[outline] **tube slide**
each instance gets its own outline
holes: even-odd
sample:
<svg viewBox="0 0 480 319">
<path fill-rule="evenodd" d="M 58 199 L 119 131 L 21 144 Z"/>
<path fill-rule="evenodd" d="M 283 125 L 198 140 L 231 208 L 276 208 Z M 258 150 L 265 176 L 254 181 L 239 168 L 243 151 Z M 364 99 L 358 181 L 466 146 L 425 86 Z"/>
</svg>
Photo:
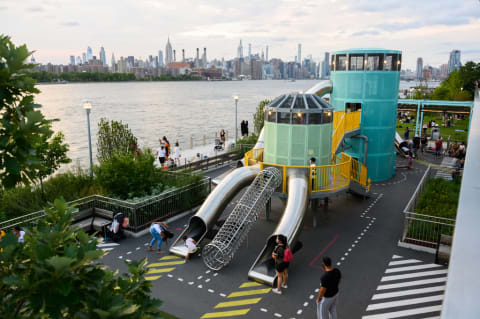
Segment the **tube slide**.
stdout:
<svg viewBox="0 0 480 319">
<path fill-rule="evenodd" d="M 397 131 L 395 134 L 395 146 L 399 154 L 403 157 L 407 157 L 407 155 L 403 150 L 401 147 L 401 145 L 404 141 L 401 137 Z"/>
<path fill-rule="evenodd" d="M 251 183 L 259 173 L 259 165 L 254 166 L 242 167 L 234 170 L 227 176 L 221 182 L 209 195 L 195 215 L 191 217 L 188 226 L 174 241 L 169 250 L 173 254 L 186 257 L 187 251 L 182 238 L 185 235 L 191 237 L 198 243 L 204 238 L 207 233 L 213 226 L 228 204 L 239 191 Z"/>
<path fill-rule="evenodd" d="M 288 201 L 283 215 L 277 227 L 268 239 L 263 249 L 252 266 L 248 274 L 248 278 L 265 284 L 271 286 L 274 284 L 276 278 L 274 262 L 272 255 L 273 250 L 276 244 L 275 240 L 277 235 L 281 234 L 287 237 L 288 244 L 293 251 L 301 230 L 302 224 L 308 205 L 308 179 L 304 172 L 299 170 L 292 173 L 288 178 Z"/>
<path fill-rule="evenodd" d="M 328 94 L 332 92 L 333 88 L 333 84 L 331 80 L 323 80 L 318 83 L 309 89 L 304 93 L 309 94 L 315 94 L 321 97 L 326 94 Z"/>
</svg>

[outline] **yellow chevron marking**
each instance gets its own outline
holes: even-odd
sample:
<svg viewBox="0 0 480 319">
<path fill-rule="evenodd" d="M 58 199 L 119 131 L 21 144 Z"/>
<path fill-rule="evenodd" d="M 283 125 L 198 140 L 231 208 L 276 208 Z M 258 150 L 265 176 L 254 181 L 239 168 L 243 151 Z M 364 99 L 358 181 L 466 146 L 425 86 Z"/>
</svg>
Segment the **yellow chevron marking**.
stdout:
<svg viewBox="0 0 480 319">
<path fill-rule="evenodd" d="M 149 274 L 164 273 L 169 272 L 175 269 L 175 267 L 171 267 L 173 268 L 165 268 L 153 269 L 147 270 L 149 271 L 145 274 Z"/>
<path fill-rule="evenodd" d="M 165 256 L 161 258 L 159 259 L 161 260 L 165 260 L 178 259 L 182 259 L 181 257 L 174 255 L 167 255 L 169 256 Z"/>
<path fill-rule="evenodd" d="M 149 276 L 144 278 L 149 281 L 153 281 L 158 279 L 162 277 L 161 275 L 157 276 Z"/>
<path fill-rule="evenodd" d="M 248 305 L 255 304 L 259 302 L 262 298 L 254 298 L 250 299 L 246 299 L 233 301 L 227 302 L 222 302 L 216 305 L 214 309 L 219 308 L 230 307 Z"/>
<path fill-rule="evenodd" d="M 227 298 L 231 298 L 236 297 L 246 296 L 260 294 L 265 294 L 269 292 L 270 292 L 271 288 L 267 288 L 265 289 L 261 289 L 249 290 L 234 292 L 230 294 Z"/>
<path fill-rule="evenodd" d="M 182 264 L 184 263 L 183 259 L 182 261 L 176 261 L 166 262 L 158 263 L 154 263 L 147 265 L 148 268 L 153 267 L 169 266 Z"/>
<path fill-rule="evenodd" d="M 262 284 L 255 282 L 246 282 L 242 284 L 239 288 L 255 287 L 262 286 Z"/>
<path fill-rule="evenodd" d="M 208 318 L 219 318 L 235 316 L 243 315 L 247 314 L 250 310 L 251 309 L 238 309 L 240 310 L 236 310 L 221 312 L 217 312 L 207 313 L 202 316 L 201 319 Z"/>
</svg>

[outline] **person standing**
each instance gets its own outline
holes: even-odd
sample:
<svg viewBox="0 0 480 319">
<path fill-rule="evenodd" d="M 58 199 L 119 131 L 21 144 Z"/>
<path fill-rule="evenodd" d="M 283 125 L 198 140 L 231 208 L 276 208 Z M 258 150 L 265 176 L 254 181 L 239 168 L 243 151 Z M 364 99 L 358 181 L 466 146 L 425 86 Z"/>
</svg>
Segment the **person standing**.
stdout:
<svg viewBox="0 0 480 319">
<path fill-rule="evenodd" d="M 245 122 L 243 119 L 240 125 L 241 127 L 241 132 L 242 138 L 245 134 Z"/>
<path fill-rule="evenodd" d="M 315 190 L 316 171 L 316 159 L 317 158 L 313 157 L 310 159 L 311 175 L 312 179 L 311 180 L 312 186 L 311 184 L 311 189 L 314 190 Z"/>
<path fill-rule="evenodd" d="M 220 138 L 224 149 L 225 149 L 226 135 L 224 129 L 221 129 L 220 134 Z"/>
<path fill-rule="evenodd" d="M 421 139 L 421 151 L 423 154 L 425 150 L 425 146 L 426 147 L 428 143 L 427 136 L 425 135 L 423 135 Z"/>
<path fill-rule="evenodd" d="M 170 148 L 171 150 L 170 144 L 167 138 L 166 137 L 166 136 L 163 137 L 163 141 L 165 148 L 165 152 L 166 158 L 169 158 L 170 154 Z"/>
<path fill-rule="evenodd" d="M 435 142 L 435 154 L 437 158 L 441 156 L 441 154 L 443 146 L 442 138 L 440 136 Z"/>
<path fill-rule="evenodd" d="M 408 126 L 407 126 L 404 132 L 404 140 L 408 140 L 409 139 L 409 135 L 410 131 Z"/>
<path fill-rule="evenodd" d="M 323 267 L 325 270 L 325 274 L 321 278 L 321 286 L 316 300 L 317 304 L 317 319 L 336 319 L 337 317 L 336 305 L 337 305 L 339 289 L 338 287 L 340 283 L 341 279 L 341 272 L 336 268 L 332 268 L 332 262 L 330 257 L 325 256 L 323 259 Z"/>
<path fill-rule="evenodd" d="M 284 284 L 284 272 L 286 268 L 286 264 L 284 262 L 285 240 L 283 235 L 278 235 L 276 238 L 276 246 L 273 251 L 272 256 L 275 262 L 275 270 L 277 278 L 277 288 L 273 288 L 272 291 L 277 294 L 282 294 L 281 288 Z"/>
<path fill-rule="evenodd" d="M 175 143 L 174 152 L 174 160 L 176 165 L 179 166 L 180 166 L 180 162 L 181 152 L 178 141 Z"/>
<path fill-rule="evenodd" d="M 157 150 L 156 156 L 158 157 L 160 163 L 160 167 L 163 168 L 165 161 L 165 154 L 166 156 L 165 148 L 162 144 Z"/>
<path fill-rule="evenodd" d="M 245 134 L 247 137 L 249 133 L 248 128 L 248 121 L 245 121 Z"/>
<path fill-rule="evenodd" d="M 165 238 L 164 230 L 169 228 L 170 227 L 166 224 L 162 222 L 153 222 L 150 227 L 150 233 L 151 233 L 153 237 L 148 247 L 148 250 L 153 250 L 153 246 L 157 240 L 157 253 L 162 253 L 161 249 L 162 241 L 166 239 Z"/>
<path fill-rule="evenodd" d="M 23 243 L 24 243 L 24 241 L 25 231 L 21 230 L 21 229 L 18 225 L 13 227 L 13 231 L 18 239 L 18 242 Z"/>
</svg>

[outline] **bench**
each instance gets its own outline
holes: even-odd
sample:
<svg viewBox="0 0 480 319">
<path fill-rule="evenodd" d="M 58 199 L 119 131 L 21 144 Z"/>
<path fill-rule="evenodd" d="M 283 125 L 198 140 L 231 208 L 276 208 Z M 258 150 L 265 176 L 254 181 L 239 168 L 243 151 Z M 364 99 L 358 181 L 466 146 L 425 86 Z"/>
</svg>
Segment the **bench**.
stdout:
<svg viewBox="0 0 480 319">
<path fill-rule="evenodd" d="M 439 237 L 436 253 L 435 259 L 435 263 L 437 264 L 444 265 L 448 265 L 449 263 L 450 256 L 451 252 L 452 240 L 452 236 L 445 235 L 441 234 Z"/>
<path fill-rule="evenodd" d="M 92 208 L 84 210 L 75 212 L 72 225 L 80 228 L 87 232 L 93 231 L 97 231 L 101 232 L 103 229 L 103 227 L 112 223 L 114 212 L 97 208 Z"/>
</svg>

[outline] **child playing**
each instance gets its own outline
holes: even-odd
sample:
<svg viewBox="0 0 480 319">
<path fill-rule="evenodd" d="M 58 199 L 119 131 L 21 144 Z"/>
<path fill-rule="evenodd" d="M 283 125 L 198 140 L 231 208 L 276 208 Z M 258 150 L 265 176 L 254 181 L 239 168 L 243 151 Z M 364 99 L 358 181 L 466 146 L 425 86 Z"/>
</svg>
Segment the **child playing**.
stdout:
<svg viewBox="0 0 480 319">
<path fill-rule="evenodd" d="M 188 237 L 185 235 L 184 234 L 183 239 L 187 248 L 188 252 L 187 254 L 186 254 L 184 263 L 185 263 L 189 260 L 189 256 L 194 253 L 198 250 L 197 243 L 193 238 Z"/>
</svg>

